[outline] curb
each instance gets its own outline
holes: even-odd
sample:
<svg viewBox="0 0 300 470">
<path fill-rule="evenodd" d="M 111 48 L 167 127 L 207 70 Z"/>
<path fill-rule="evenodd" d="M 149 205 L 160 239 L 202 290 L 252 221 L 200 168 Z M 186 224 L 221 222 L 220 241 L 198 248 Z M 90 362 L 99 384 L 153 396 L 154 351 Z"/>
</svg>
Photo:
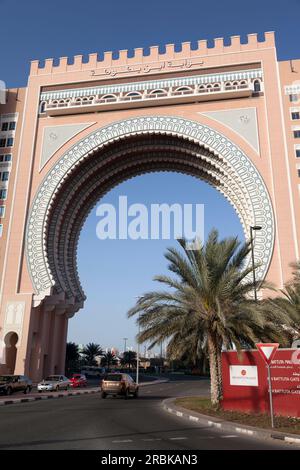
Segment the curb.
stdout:
<svg viewBox="0 0 300 470">
<path fill-rule="evenodd" d="M 187 410 L 184 408 L 174 405 L 175 398 L 170 398 L 163 401 L 162 404 L 164 410 L 178 417 L 184 418 L 194 422 L 225 431 L 234 432 L 258 438 L 278 440 L 285 441 L 285 442 L 300 445 L 300 436 L 293 434 L 288 434 L 260 429 L 250 426 L 242 425 L 242 426 L 237 423 L 227 421 Z"/>
<path fill-rule="evenodd" d="M 70 396 L 75 396 L 87 394 L 92 394 L 97 393 L 101 390 L 98 388 L 94 388 L 94 389 L 75 391 L 77 392 L 68 392 L 48 395 L 42 394 L 38 396 L 25 398 L 18 398 L 0 401 L 0 406 L 15 404 L 31 402 L 36 401 L 40 401 L 48 399 L 62 398 Z"/>
<path fill-rule="evenodd" d="M 50 394 L 48 395 L 44 394 L 40 394 L 39 396 L 24 398 L 12 398 L 5 400 L 0 400 L 0 406 L 16 404 L 23 403 L 38 401 L 49 399 L 64 398 L 64 397 L 75 396 L 90 394 L 100 393 L 100 387 L 91 388 L 91 389 L 60 393 L 54 392 L 54 394 Z M 160 384 L 168 382 L 165 378 L 164 380 L 158 380 L 147 382 L 143 382 L 138 385 L 141 387 L 151 385 Z"/>
</svg>

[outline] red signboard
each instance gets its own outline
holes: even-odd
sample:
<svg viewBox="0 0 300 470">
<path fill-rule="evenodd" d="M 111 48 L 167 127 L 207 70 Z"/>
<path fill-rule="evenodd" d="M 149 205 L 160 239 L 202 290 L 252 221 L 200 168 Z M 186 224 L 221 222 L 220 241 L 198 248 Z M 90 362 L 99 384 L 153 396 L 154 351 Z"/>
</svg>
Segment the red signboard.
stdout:
<svg viewBox="0 0 300 470">
<path fill-rule="evenodd" d="M 241 351 L 239 358 L 236 351 L 224 352 L 222 356 L 223 399 L 222 404 L 224 410 L 235 410 L 256 413 L 270 412 L 267 366 L 264 360 L 258 350 Z M 275 356 L 271 361 L 271 377 L 272 385 L 274 414 L 280 415 L 300 417 L 300 349 L 278 349 Z"/>
</svg>

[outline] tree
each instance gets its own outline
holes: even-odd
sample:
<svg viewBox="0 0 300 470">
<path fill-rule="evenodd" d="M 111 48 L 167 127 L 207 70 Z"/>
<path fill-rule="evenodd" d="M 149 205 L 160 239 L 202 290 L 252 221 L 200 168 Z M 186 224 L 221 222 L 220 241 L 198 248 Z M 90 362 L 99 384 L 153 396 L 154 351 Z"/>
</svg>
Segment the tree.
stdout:
<svg viewBox="0 0 300 470">
<path fill-rule="evenodd" d="M 121 360 L 121 364 L 126 366 L 127 364 L 129 367 L 130 370 L 131 368 L 131 366 L 135 364 L 136 364 L 137 359 L 136 356 L 136 352 L 132 351 L 125 351 Z"/>
<path fill-rule="evenodd" d="M 96 366 L 97 365 L 96 358 L 101 356 L 103 353 L 103 351 L 100 345 L 93 343 L 89 343 L 82 349 L 81 353 L 84 357 L 84 361 L 86 365 L 92 366 Z"/>
<path fill-rule="evenodd" d="M 72 342 L 68 342 L 66 346 L 66 356 L 65 365 L 66 373 L 69 374 L 77 368 L 79 364 L 80 355 L 79 352 L 79 347 L 76 343 Z"/>
<path fill-rule="evenodd" d="M 284 295 L 276 298 L 268 299 L 274 310 L 278 310 L 282 313 L 286 313 L 289 319 L 289 323 L 287 328 L 287 332 L 290 336 L 290 343 L 295 339 L 300 338 L 300 261 L 294 262 L 296 263 L 291 263 L 291 267 L 293 268 L 292 277 L 290 281 L 285 284 L 284 288 L 279 291 Z"/>
<path fill-rule="evenodd" d="M 141 296 L 134 307 L 128 312 L 128 316 L 139 315 L 139 323 L 142 330 L 138 337 L 139 342 L 151 341 L 150 348 L 169 339 L 168 354 L 173 360 L 182 357 L 183 353 L 190 349 L 197 355 L 202 351 L 208 353 L 211 382 L 211 400 L 213 405 L 218 405 L 222 395 L 221 376 L 221 355 L 222 347 L 229 349 L 235 347 L 239 350 L 246 346 L 253 347 L 257 341 L 287 340 L 281 327 L 286 319 L 284 313 L 272 314 L 266 302 L 255 302 L 252 296 L 254 285 L 252 279 L 252 266 L 245 267 L 245 260 L 251 250 L 249 241 L 241 245 L 237 238 L 230 238 L 219 240 L 217 230 L 212 230 L 204 246 L 196 240 L 192 247 L 184 240 L 179 240 L 183 253 L 174 248 L 169 248 L 165 255 L 169 263 L 168 268 L 176 276 L 155 276 L 155 280 L 167 286 L 168 290 L 150 292 Z M 268 287 L 266 283 L 261 283 L 260 287 Z"/>
<path fill-rule="evenodd" d="M 109 371 L 111 366 L 114 365 L 115 365 L 119 362 L 118 361 L 116 357 L 112 352 L 108 351 L 107 353 L 102 356 L 101 360 L 101 364 L 103 367 L 107 367 L 108 371 Z"/>
</svg>

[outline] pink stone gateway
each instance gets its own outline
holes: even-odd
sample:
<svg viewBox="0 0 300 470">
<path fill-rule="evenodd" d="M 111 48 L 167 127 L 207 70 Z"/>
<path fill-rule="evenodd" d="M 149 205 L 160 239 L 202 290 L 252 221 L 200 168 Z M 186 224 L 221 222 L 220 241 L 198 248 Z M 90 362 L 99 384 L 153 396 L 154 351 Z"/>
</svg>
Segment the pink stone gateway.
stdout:
<svg viewBox="0 0 300 470">
<path fill-rule="evenodd" d="M 48 375 L 63 373 L 68 320 L 82 307 L 85 299 L 76 268 L 76 248 L 81 227 L 89 211 L 101 196 L 116 184 L 137 174 L 161 170 L 178 171 L 199 177 L 212 185 L 229 200 L 239 215 L 246 237 L 250 236 L 250 227 L 257 225 L 263 229 L 255 232 L 255 260 L 261 264 L 256 273 L 259 280 L 266 277 L 280 288 L 290 277 L 289 263 L 299 258 L 300 209 L 299 190 L 300 124 L 300 60 L 277 61 L 274 33 L 268 32 L 260 42 L 255 34 L 250 34 L 245 44 L 236 36 L 232 37 L 230 45 L 225 46 L 221 38 L 215 39 L 214 47 L 208 49 L 206 41 L 199 41 L 197 49 L 192 49 L 189 43 L 183 43 L 180 52 L 175 51 L 174 45 L 167 45 L 162 54 L 157 47 L 151 47 L 147 56 L 138 48 L 130 58 L 124 49 L 115 60 L 109 51 L 99 61 L 98 54 L 90 54 L 87 62 L 77 55 L 70 61 L 65 57 L 54 63 L 53 59 L 32 62 L 27 88 L 7 89 L 0 108 L 0 373 L 26 374 L 36 381 Z"/>
</svg>

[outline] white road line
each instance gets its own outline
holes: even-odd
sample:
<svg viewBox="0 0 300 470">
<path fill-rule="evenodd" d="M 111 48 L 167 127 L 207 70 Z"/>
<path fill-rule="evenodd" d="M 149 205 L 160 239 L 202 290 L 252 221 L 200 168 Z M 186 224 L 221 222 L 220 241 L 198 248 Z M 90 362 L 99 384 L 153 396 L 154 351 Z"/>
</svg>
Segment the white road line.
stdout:
<svg viewBox="0 0 300 470">
<path fill-rule="evenodd" d="M 190 415 L 189 418 L 191 421 L 197 421 L 195 422 L 199 421 L 199 418 L 195 417 Z"/>
<path fill-rule="evenodd" d="M 249 430 L 244 428 L 240 428 L 236 427 L 235 430 L 238 432 L 245 434 L 253 435 L 255 433 L 251 430 Z"/>
<path fill-rule="evenodd" d="M 116 443 L 125 443 L 132 442 L 134 441 L 129 439 L 127 440 L 114 440 L 111 442 Z"/>
<path fill-rule="evenodd" d="M 171 438 L 168 439 L 172 440 L 185 440 L 188 438 L 186 437 L 175 437 Z"/>
<path fill-rule="evenodd" d="M 233 435 L 223 435 L 225 436 L 221 436 L 221 438 L 236 438 L 239 436 Z"/>
</svg>

